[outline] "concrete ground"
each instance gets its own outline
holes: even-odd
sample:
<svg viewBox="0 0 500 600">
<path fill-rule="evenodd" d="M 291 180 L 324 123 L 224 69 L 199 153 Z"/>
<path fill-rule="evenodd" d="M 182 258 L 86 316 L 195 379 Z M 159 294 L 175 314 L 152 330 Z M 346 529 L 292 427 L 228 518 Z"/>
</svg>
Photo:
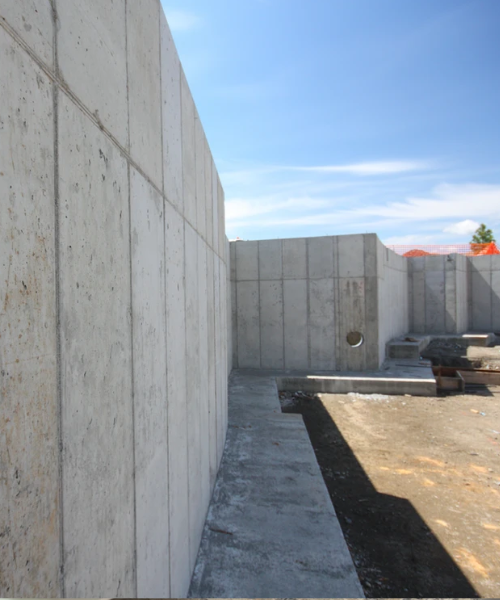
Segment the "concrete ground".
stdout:
<svg viewBox="0 0 500 600">
<path fill-rule="evenodd" d="M 354 598 L 363 597 L 363 592 L 301 416 L 281 414 L 275 378 L 270 374 L 233 372 L 230 381 L 229 426 L 225 450 L 208 515 L 190 590 L 190 597 L 244 598 L 285 597 L 337 597 Z"/>
</svg>

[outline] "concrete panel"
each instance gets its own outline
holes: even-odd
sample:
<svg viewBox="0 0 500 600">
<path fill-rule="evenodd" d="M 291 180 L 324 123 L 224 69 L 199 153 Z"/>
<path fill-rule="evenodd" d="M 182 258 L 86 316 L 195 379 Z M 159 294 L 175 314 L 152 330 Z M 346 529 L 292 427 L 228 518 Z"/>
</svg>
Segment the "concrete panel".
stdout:
<svg viewBox="0 0 500 600">
<path fill-rule="evenodd" d="M 197 217 L 196 194 L 196 147 L 195 124 L 195 106 L 185 75 L 181 66 L 181 94 L 182 116 L 182 155 L 184 207 L 184 215 L 192 227 L 196 228 Z"/>
<path fill-rule="evenodd" d="M 415 333 L 426 333 L 426 309 L 425 276 L 425 272 L 421 271 L 417 271 L 412 274 L 412 313 L 411 317 L 412 321 L 411 330 Z"/>
<path fill-rule="evenodd" d="M 230 280 L 232 281 L 236 281 L 236 248 L 237 242 L 230 242 L 229 244 L 230 248 L 229 251 L 230 251 L 229 255 L 230 265 Z"/>
<path fill-rule="evenodd" d="M 2 2 L 0 9 L 0 20 L 4 20 L 23 40 L 38 57 L 52 70 L 54 66 L 53 61 L 53 10 L 51 0 L 24 0 L 23 2 L 11 1 Z"/>
<path fill-rule="evenodd" d="M 259 303 L 259 283 L 256 281 L 248 281 L 236 283 L 237 294 L 238 344 L 238 364 L 239 368 L 260 368 L 260 326 Z"/>
<path fill-rule="evenodd" d="M 218 174 L 217 175 L 218 205 L 218 216 L 219 220 L 218 225 L 218 241 L 219 239 L 218 253 L 221 258 L 224 258 L 225 246 L 226 242 L 225 229 L 225 198 L 224 191 L 221 184 Z"/>
<path fill-rule="evenodd" d="M 306 239 L 288 239 L 282 241 L 283 253 L 283 279 L 307 279 L 307 258 Z"/>
<path fill-rule="evenodd" d="M 222 328 L 221 301 L 222 301 L 220 280 L 221 276 L 220 261 L 217 255 L 214 253 L 214 288 L 215 310 L 214 318 L 215 322 L 215 336 L 214 340 L 215 348 L 215 370 L 216 392 L 215 402 L 216 416 L 216 462 L 218 466 L 222 457 L 221 433 L 224 426 L 224 416 L 222 410 L 222 406 L 223 402 L 222 397 L 223 392 L 222 389 L 221 365 L 222 339 L 223 335 Z"/>
<path fill-rule="evenodd" d="M 135 596 L 134 538 L 134 488 L 131 333 L 130 322 L 130 262 L 127 164 L 113 144 L 71 101 L 61 94 L 59 107 L 60 161 L 60 216 L 61 356 L 62 400 L 65 590 L 67 597 Z"/>
<path fill-rule="evenodd" d="M 280 240 L 273 240 L 269 241 L 258 241 L 259 251 L 259 276 L 261 280 L 277 280 L 282 279 L 282 245 Z"/>
<path fill-rule="evenodd" d="M 283 288 L 282 281 L 261 281 L 260 286 L 260 329 L 262 354 L 261 357 L 261 367 L 282 369 L 284 365 L 283 310 Z"/>
<path fill-rule="evenodd" d="M 311 238 L 307 240 L 308 248 L 308 279 L 321 279 L 332 278 L 334 275 L 334 262 L 333 241 L 333 237 L 323 237 L 319 238 Z"/>
<path fill-rule="evenodd" d="M 446 333 L 457 333 L 457 291 L 456 270 L 445 270 L 445 329 Z M 455 266 L 454 260 L 451 265 Z M 446 260 L 446 267 L 449 263 Z"/>
<path fill-rule="evenodd" d="M 459 257 L 461 260 L 457 263 L 461 270 L 456 272 L 456 300 L 457 322 L 457 333 L 463 333 L 469 330 L 468 315 L 469 295 L 467 266 L 466 257 Z M 466 269 L 462 270 L 463 266 Z"/>
<path fill-rule="evenodd" d="M 354 348 L 349 345 L 346 338 L 350 332 L 359 332 L 365 336 L 366 334 L 366 328 L 365 307 L 366 303 L 365 292 L 365 282 L 364 278 L 359 278 L 355 279 L 339 279 L 339 292 L 336 318 L 338 323 L 339 339 L 337 358 L 337 369 L 342 370 L 351 370 L 356 371 L 365 369 L 365 354 L 366 346 L 364 344 L 357 348 Z"/>
<path fill-rule="evenodd" d="M 199 350 L 199 363 L 200 385 L 199 391 L 200 409 L 201 477 L 201 495 L 198 500 L 200 504 L 200 510 L 204 522 L 205 515 L 210 499 L 210 433 L 209 406 L 208 373 L 208 311 L 207 288 L 207 246 L 203 239 L 197 236 L 198 252 L 197 266 L 198 270 L 198 292 L 199 314 L 198 328 Z"/>
<path fill-rule="evenodd" d="M 206 235 L 207 243 L 210 248 L 213 248 L 213 231 L 214 233 L 213 220 L 213 160 L 211 152 L 207 142 L 205 149 L 205 175 L 206 197 Z"/>
<path fill-rule="evenodd" d="M 232 346 L 232 368 L 238 368 L 238 332 L 237 309 L 237 304 L 236 283 L 231 281 L 231 311 L 232 319 L 231 324 Z"/>
<path fill-rule="evenodd" d="M 162 101 L 160 58 L 160 3 L 156 0 L 136 0 L 127 3 L 127 24 L 129 115 L 130 152 L 132 156 L 159 189 L 163 187 L 162 132 L 161 105 Z"/>
<path fill-rule="evenodd" d="M 480 272 L 490 272 L 492 269 L 492 256 L 480 256 L 478 257 L 471 257 L 472 270 Z"/>
<path fill-rule="evenodd" d="M 388 293 L 385 280 L 374 277 L 365 277 L 365 357 L 367 369 L 378 369 L 385 358 L 385 342 L 393 337 L 393 324 L 392 319 L 388 318 L 388 311 L 392 317 L 394 311 L 401 310 L 408 310 L 407 304 L 405 308 L 399 306 L 399 300 L 396 296 L 395 306 L 391 306 L 386 300 Z"/>
<path fill-rule="evenodd" d="M 139 597 L 164 597 L 170 593 L 170 582 L 168 557 L 169 551 L 168 462 L 167 395 L 167 383 L 165 291 L 165 255 L 163 199 L 138 172 L 131 169 L 131 234 L 133 345 L 135 455 L 137 592 Z"/>
<path fill-rule="evenodd" d="M 442 268 L 441 270 L 430 271 L 426 270 L 425 275 L 425 312 L 426 333 L 445 333 L 445 272 Z M 440 257 L 424 257 L 427 258 L 442 258 Z"/>
<path fill-rule="evenodd" d="M 472 302 L 472 330 L 479 331 L 492 332 L 492 309 L 491 276 L 491 272 L 486 271 L 472 271 L 471 276 Z"/>
<path fill-rule="evenodd" d="M 236 256 L 236 281 L 251 281 L 259 279 L 258 256 L 258 242 L 237 242 L 235 254 Z"/>
<path fill-rule="evenodd" d="M 445 271 L 445 255 L 439 255 L 437 256 L 424 256 L 425 271 Z"/>
<path fill-rule="evenodd" d="M 209 420 L 208 427 L 210 434 L 209 462 L 210 472 L 210 486 L 212 489 L 217 473 L 217 416 L 216 393 L 217 395 L 215 366 L 216 360 L 215 327 L 215 309 L 216 311 L 215 299 L 214 252 L 209 248 L 207 255 L 207 300 L 208 304 L 207 308 L 208 366 L 208 376 L 207 383 Z"/>
<path fill-rule="evenodd" d="M 425 269 L 425 257 L 415 257 L 413 258 L 408 259 L 410 265 L 413 272 L 423 272 Z"/>
<path fill-rule="evenodd" d="M 217 349 L 219 358 L 218 365 L 217 388 L 218 412 L 218 422 L 217 432 L 218 440 L 218 465 L 221 462 L 224 448 L 225 434 L 227 427 L 227 375 L 226 366 L 227 362 L 226 357 L 226 337 L 224 334 L 224 325 L 226 321 L 226 305 L 225 301 L 226 295 L 226 285 L 225 266 L 222 260 L 216 258 L 219 268 L 219 283 L 220 305 L 219 313 L 221 334 L 218 338 L 219 343 Z"/>
<path fill-rule="evenodd" d="M 180 63 L 173 39 L 163 11 L 160 9 L 161 31 L 161 80 L 163 132 L 163 189 L 167 199 L 183 213 L 182 142 L 181 94 L 180 87 Z"/>
<path fill-rule="evenodd" d="M 217 255 L 218 251 L 219 225 L 219 203 L 218 196 L 219 192 L 218 183 L 218 174 L 214 163 L 212 163 L 212 220 L 213 228 L 212 226 L 213 246 L 214 251 Z"/>
<path fill-rule="evenodd" d="M 310 367 L 314 369 L 331 370 L 335 369 L 335 350 L 334 295 L 334 283 L 333 279 L 319 279 L 309 281 L 309 307 Z"/>
<path fill-rule="evenodd" d="M 124 147 L 128 146 L 127 68 L 126 45 L 127 41 L 125 0 L 121 0 L 111 3 L 100 0 L 87 0 L 83 2 L 76 0 L 65 0 L 57 3 L 58 27 L 58 55 L 60 74 L 71 90 Z M 133 80 L 131 89 L 135 89 Z M 41 4 L 50 5 L 48 1 Z"/>
<path fill-rule="evenodd" d="M 338 237 L 338 251 L 339 277 L 348 278 L 357 278 L 365 276 L 364 255 L 364 235 L 345 235 Z"/>
<path fill-rule="evenodd" d="M 184 597 L 188 589 L 191 574 L 189 560 L 188 474 L 188 458 L 186 382 L 186 347 L 184 231 L 184 221 L 169 203 L 164 203 L 165 217 L 165 251 L 167 264 L 166 285 L 167 320 L 167 361 L 168 405 L 169 485 L 171 597 Z"/>
<path fill-rule="evenodd" d="M 492 305 L 491 310 L 492 319 L 491 326 L 493 332 L 500 332 L 500 271 L 495 270 L 491 274 L 491 301 Z"/>
<path fill-rule="evenodd" d="M 284 307 L 284 340 L 285 368 L 307 368 L 309 359 L 308 352 L 308 325 L 307 302 L 307 281 L 303 280 L 284 280 L 283 285 Z"/>
<path fill-rule="evenodd" d="M 206 189 L 205 166 L 205 156 L 207 143 L 201 122 L 197 111 L 195 111 L 195 135 L 196 157 L 196 182 L 197 230 L 199 234 L 202 238 L 206 239 Z"/>
<path fill-rule="evenodd" d="M 0 94 L 2 109 L 0 121 L 0 419 L 2 424 L 0 436 L 0 494 L 2 509 L 0 513 L 0 595 L 16 597 L 58 597 L 61 593 L 59 586 L 59 500 L 58 411 L 56 352 L 55 225 L 54 196 L 54 120 L 51 82 L 0 26 Z M 0 13 L 23 24 L 20 4 L 3 2 Z M 23 22 L 35 30 L 37 16 L 33 7 L 33 17 Z"/>
<path fill-rule="evenodd" d="M 185 228 L 185 270 L 186 292 L 186 377 L 187 381 L 186 392 L 188 432 L 188 473 L 190 536 L 190 567 L 193 568 L 198 548 L 199 539 L 203 525 L 203 518 L 200 508 L 200 503 L 202 486 L 201 477 L 202 448 L 201 441 L 201 403 L 200 392 L 201 388 L 200 369 L 199 311 L 198 286 L 198 258 L 197 233 L 186 223 Z"/>
<path fill-rule="evenodd" d="M 365 274 L 366 277 L 374 277 L 378 276 L 378 268 L 377 264 L 378 254 L 378 245 L 381 244 L 376 234 L 365 234 L 364 237 L 364 252 Z"/>
<path fill-rule="evenodd" d="M 496 271 L 500 270 L 500 255 L 493 255 L 490 257 L 491 263 L 491 269 L 492 271 Z"/>
</svg>

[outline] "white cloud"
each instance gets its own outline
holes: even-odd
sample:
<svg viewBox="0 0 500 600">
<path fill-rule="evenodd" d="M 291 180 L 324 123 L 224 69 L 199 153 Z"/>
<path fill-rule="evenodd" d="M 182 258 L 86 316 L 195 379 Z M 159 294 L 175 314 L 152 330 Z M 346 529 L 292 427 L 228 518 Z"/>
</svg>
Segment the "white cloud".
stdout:
<svg viewBox="0 0 500 600">
<path fill-rule="evenodd" d="M 447 227 L 442 232 L 447 233 L 464 236 L 473 234 L 477 230 L 480 225 L 478 222 L 468 219 L 463 221 L 453 224 Z"/>
<path fill-rule="evenodd" d="M 193 13 L 181 10 L 173 10 L 165 9 L 165 12 L 169 26 L 172 32 L 183 32 L 190 31 L 199 27 L 201 23 L 201 19 Z"/>
<path fill-rule="evenodd" d="M 343 165 L 318 166 L 308 167 L 290 167 L 291 170 L 321 173 L 342 173 L 361 176 L 370 176 L 396 174 L 426 169 L 430 167 L 425 163 L 414 161 L 384 161 L 380 162 L 368 162 Z"/>
</svg>

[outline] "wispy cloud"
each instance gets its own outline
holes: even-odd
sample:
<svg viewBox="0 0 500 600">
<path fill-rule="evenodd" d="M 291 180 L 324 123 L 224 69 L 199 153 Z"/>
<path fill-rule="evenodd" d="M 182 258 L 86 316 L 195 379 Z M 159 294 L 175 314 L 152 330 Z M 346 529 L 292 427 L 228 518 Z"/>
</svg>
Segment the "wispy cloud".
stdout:
<svg viewBox="0 0 500 600">
<path fill-rule="evenodd" d="M 199 28 L 201 24 L 201 20 L 199 16 L 191 12 L 180 10 L 165 8 L 165 12 L 169 26 L 172 32 L 187 32 Z"/>
<path fill-rule="evenodd" d="M 308 167 L 288 167 L 289 170 L 293 170 L 320 173 L 342 173 L 361 176 L 371 176 L 397 174 L 427 169 L 430 168 L 430 165 L 417 161 L 387 161 L 385 162 L 367 162 L 344 165 L 316 166 Z"/>
</svg>

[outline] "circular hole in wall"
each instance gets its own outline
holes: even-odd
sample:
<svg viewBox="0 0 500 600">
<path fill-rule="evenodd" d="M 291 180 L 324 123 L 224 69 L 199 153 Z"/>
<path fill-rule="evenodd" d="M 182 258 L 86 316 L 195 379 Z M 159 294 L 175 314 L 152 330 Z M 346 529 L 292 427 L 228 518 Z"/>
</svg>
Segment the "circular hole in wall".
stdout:
<svg viewBox="0 0 500 600">
<path fill-rule="evenodd" d="M 348 334 L 346 338 L 348 343 L 351 347 L 356 348 L 360 347 L 364 342 L 364 336 L 360 332 L 355 331 L 348 333 Z"/>
</svg>

